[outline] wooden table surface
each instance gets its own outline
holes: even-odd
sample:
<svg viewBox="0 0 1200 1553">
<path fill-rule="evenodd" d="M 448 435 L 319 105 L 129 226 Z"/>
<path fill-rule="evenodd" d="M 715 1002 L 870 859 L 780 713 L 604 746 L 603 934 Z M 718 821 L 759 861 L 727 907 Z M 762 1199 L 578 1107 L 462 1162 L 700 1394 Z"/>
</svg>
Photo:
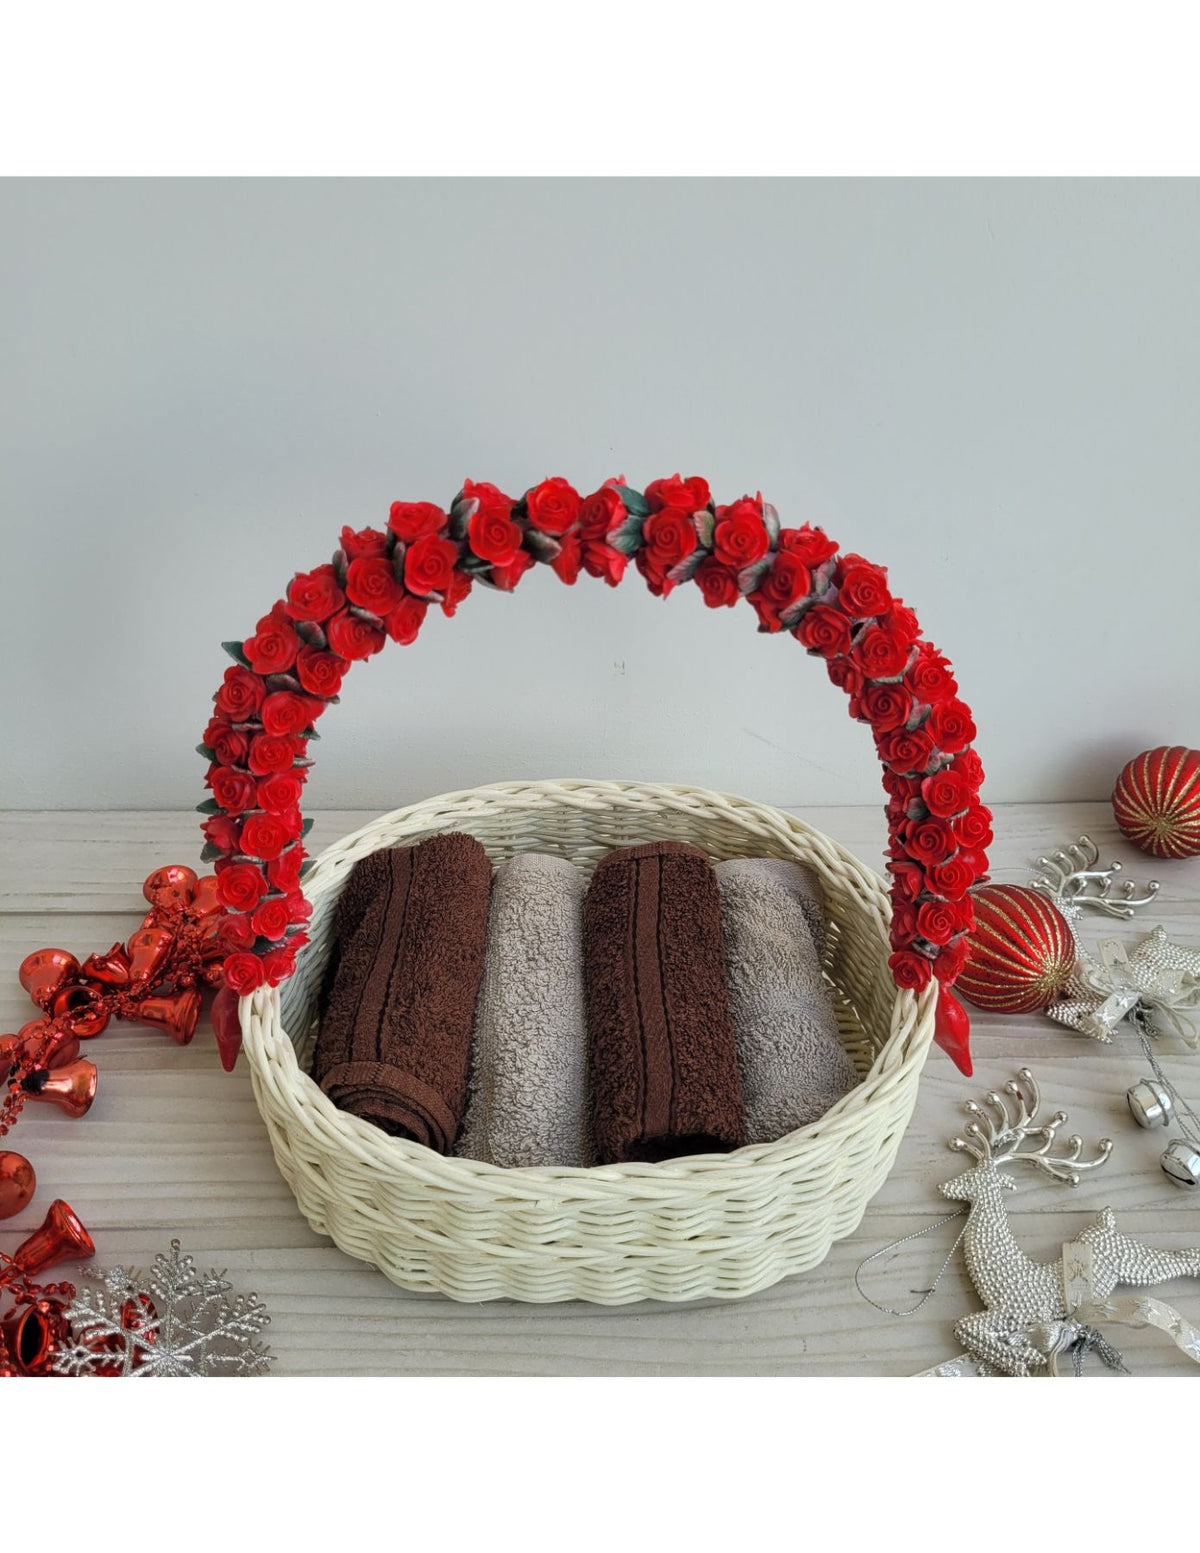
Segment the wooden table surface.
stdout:
<svg viewBox="0 0 1200 1553">
<path fill-rule="evenodd" d="M 1011 1221 L 1025 1250 L 1048 1261 L 1105 1203 L 1115 1208 L 1121 1229 L 1162 1247 L 1200 1244 L 1200 1196 L 1171 1186 L 1157 1166 L 1166 1133 L 1139 1131 L 1127 1113 L 1124 1092 L 1146 1069 L 1131 1029 L 1106 1047 L 1037 1016 L 1002 1018 L 973 1013 L 976 1077 L 964 1080 L 936 1048 L 927 1063 L 914 1116 L 893 1172 L 853 1237 L 835 1246 L 823 1266 L 743 1301 L 602 1308 L 580 1303 L 463 1305 L 401 1290 L 309 1229 L 276 1169 L 243 1061 L 232 1076 L 220 1070 L 206 1019 L 187 1049 L 148 1029 L 117 1024 L 86 1048 L 101 1070 L 98 1097 L 87 1118 L 75 1122 L 49 1107 L 29 1106 L 8 1142 L 33 1160 L 40 1180 L 36 1200 L 23 1214 L 0 1225 L 0 1250 L 12 1251 L 58 1195 L 71 1203 L 95 1236 L 98 1263 L 145 1266 L 177 1236 L 202 1265 L 226 1269 L 236 1288 L 258 1292 L 273 1317 L 267 1334 L 279 1374 L 908 1375 L 954 1355 L 953 1322 L 978 1304 L 957 1256 L 936 1294 L 912 1317 L 894 1318 L 874 1310 L 855 1290 L 853 1273 L 863 1258 L 946 1212 L 935 1186 L 962 1168 L 945 1144 L 960 1125 L 961 1103 L 1031 1065 L 1051 1108 L 1063 1107 L 1084 1139 L 1114 1138 L 1113 1161 L 1077 1189 L 1025 1177 L 1011 1200 Z M 0 814 L 0 1030 L 15 1029 L 34 1013 L 16 978 L 27 952 L 52 943 L 84 956 L 130 934 L 142 911 L 140 881 L 156 865 L 197 859 L 196 816 L 157 812 Z M 1027 883 L 1031 861 L 1086 832 L 1135 879 L 1160 878 L 1159 902 L 1129 924 L 1091 917 L 1088 933 L 1134 940 L 1159 921 L 1183 945 L 1200 946 L 1200 862 L 1157 864 L 1119 841 L 1107 803 L 1004 806 L 997 811 L 993 879 Z M 875 1262 L 863 1274 L 864 1285 L 885 1305 L 910 1306 L 930 1283 L 959 1226 L 954 1222 Z M 882 862 L 883 809 L 805 809 L 802 816 L 877 867 Z M 1136 1374 L 1194 1375 L 1193 1367 L 1158 1333 L 1112 1332 Z M 1178 1043 L 1163 1044 L 1163 1061 L 1184 1094 L 1200 1102 L 1200 1059 Z M 319 811 L 310 844 L 315 851 L 373 817 L 366 812 Z M 1200 1323 L 1200 1282 L 1163 1285 L 1162 1295 Z"/>
</svg>

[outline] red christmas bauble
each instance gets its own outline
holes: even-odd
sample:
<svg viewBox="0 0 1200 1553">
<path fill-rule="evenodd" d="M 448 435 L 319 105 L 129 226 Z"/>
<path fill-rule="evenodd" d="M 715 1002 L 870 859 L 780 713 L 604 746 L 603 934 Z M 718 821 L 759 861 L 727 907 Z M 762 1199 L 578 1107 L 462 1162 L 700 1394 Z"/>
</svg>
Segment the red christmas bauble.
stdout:
<svg viewBox="0 0 1200 1553">
<path fill-rule="evenodd" d="M 1030 888 L 1012 885 L 986 885 L 972 892 L 976 923 L 967 938 L 968 956 L 955 984 L 955 991 L 980 1008 L 1003 1013 L 1033 1012 L 1045 1007 L 1063 990 L 1076 958 L 1073 937 L 1064 916 L 1044 895 Z"/>
<path fill-rule="evenodd" d="M 1164 860 L 1200 856 L 1200 751 L 1180 746 L 1163 747 L 1141 753 L 1124 766 L 1113 790 L 1112 803 L 1117 823 L 1125 837 L 1146 853 Z"/>
</svg>

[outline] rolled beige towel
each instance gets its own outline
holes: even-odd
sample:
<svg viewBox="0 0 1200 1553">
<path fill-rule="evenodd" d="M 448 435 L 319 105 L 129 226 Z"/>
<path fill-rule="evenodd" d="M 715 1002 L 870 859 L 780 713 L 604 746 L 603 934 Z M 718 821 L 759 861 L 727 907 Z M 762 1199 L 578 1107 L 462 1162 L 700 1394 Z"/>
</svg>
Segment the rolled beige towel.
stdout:
<svg viewBox="0 0 1200 1553">
<path fill-rule="evenodd" d="M 583 879 L 573 864 L 555 856 L 525 853 L 507 860 L 495 874 L 488 924 L 484 974 L 476 1011 L 470 1095 L 457 1154 L 503 1167 L 583 1166 L 595 1162 L 590 1138 L 582 940 Z"/>
<path fill-rule="evenodd" d="M 736 1032 L 746 1118 L 747 1143 L 771 1142 L 819 1118 L 859 1080 L 839 1037 L 831 992 L 821 972 L 824 949 L 824 903 L 820 883 L 807 869 L 789 859 L 741 858 L 719 863 L 714 867 L 720 891 L 730 1005 Z"/>
</svg>

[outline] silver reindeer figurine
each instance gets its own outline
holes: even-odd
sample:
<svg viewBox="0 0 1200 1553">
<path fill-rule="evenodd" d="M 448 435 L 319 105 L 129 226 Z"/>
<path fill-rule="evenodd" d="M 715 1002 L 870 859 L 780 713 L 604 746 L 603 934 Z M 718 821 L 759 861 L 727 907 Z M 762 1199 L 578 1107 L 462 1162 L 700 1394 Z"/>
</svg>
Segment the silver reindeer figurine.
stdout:
<svg viewBox="0 0 1200 1553">
<path fill-rule="evenodd" d="M 945 1197 L 970 1204 L 963 1236 L 966 1267 L 986 1310 L 963 1317 L 954 1327 L 956 1338 L 982 1365 L 1009 1375 L 1045 1374 L 1054 1367 L 1045 1350 L 1032 1340 L 1038 1328 L 1070 1332 L 1062 1262 L 1039 1264 L 1023 1254 L 1009 1226 L 1003 1195 L 1016 1185 L 1002 1167 L 1023 1162 L 1069 1185 L 1079 1184 L 1080 1173 L 1103 1165 L 1111 1155 L 1111 1140 L 1100 1140 L 1096 1159 L 1082 1160 L 1083 1141 L 1077 1136 L 1068 1137 L 1060 1152 L 1054 1152 L 1058 1131 L 1068 1118 L 1061 1110 L 1039 1125 L 1040 1093 L 1031 1071 L 1024 1067 L 1005 1087 L 1005 1094 L 988 1093 L 985 1107 L 969 1101 L 966 1107 L 972 1118 L 963 1135 L 951 1140 L 950 1148 L 973 1156 L 975 1166 L 939 1187 Z M 1104 1301 L 1118 1284 L 1145 1287 L 1188 1275 L 1200 1277 L 1200 1247 L 1176 1252 L 1154 1249 L 1118 1232 L 1112 1210 L 1106 1207 L 1076 1238 L 1091 1249 L 1095 1297 Z"/>
</svg>

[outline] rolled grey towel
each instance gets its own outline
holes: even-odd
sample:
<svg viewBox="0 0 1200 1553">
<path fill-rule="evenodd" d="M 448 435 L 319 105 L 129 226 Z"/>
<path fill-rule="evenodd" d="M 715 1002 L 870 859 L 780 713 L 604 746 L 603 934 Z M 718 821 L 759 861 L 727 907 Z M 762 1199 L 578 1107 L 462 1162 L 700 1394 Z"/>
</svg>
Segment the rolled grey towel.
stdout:
<svg viewBox="0 0 1200 1553">
<path fill-rule="evenodd" d="M 470 1096 L 456 1154 L 504 1167 L 582 1166 L 595 1162 L 590 1138 L 582 938 L 583 881 L 574 864 L 553 856 L 529 853 L 515 855 L 496 871 L 489 914 L 484 975 L 476 1011 Z"/>
<path fill-rule="evenodd" d="M 770 1142 L 819 1118 L 859 1081 L 839 1036 L 831 992 L 821 972 L 825 937 L 823 896 L 819 881 L 801 865 L 783 858 L 741 858 L 718 863 L 715 870 L 720 890 L 730 1003 L 736 1031 L 746 1117 L 746 1142 Z"/>
</svg>

